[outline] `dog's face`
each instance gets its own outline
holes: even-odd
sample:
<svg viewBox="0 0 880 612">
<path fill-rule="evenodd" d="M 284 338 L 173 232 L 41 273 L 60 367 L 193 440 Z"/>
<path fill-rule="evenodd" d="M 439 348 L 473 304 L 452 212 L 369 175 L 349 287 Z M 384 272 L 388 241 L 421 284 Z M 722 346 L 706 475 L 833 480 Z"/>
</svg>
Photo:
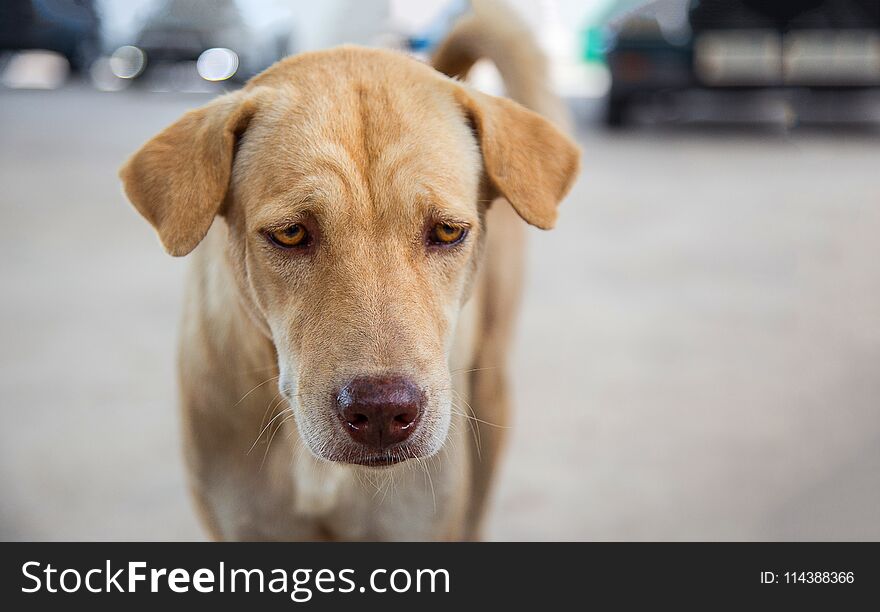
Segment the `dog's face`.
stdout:
<svg viewBox="0 0 880 612">
<path fill-rule="evenodd" d="M 287 59 L 252 81 L 246 88 L 191 113 L 146 144 L 121 172 L 131 201 L 155 226 L 169 252 L 185 255 L 202 239 L 216 214 L 223 215 L 229 230 L 228 256 L 246 307 L 277 348 L 280 387 L 296 417 L 299 433 L 310 450 L 320 458 L 377 466 L 436 453 L 446 439 L 453 404 L 448 358 L 460 308 L 469 296 L 482 247 L 484 209 L 495 196 L 505 196 L 529 223 L 548 228 L 555 221 L 556 206 L 576 174 L 577 151 L 569 141 L 541 118 L 512 103 L 473 92 L 414 61 L 392 53 L 348 48 Z"/>
<path fill-rule="evenodd" d="M 231 203 L 227 216 L 231 231 L 233 259 L 244 272 L 250 294 L 266 322 L 278 351 L 281 389 L 295 413 L 299 431 L 313 453 L 328 459 L 376 464 L 435 453 L 445 438 L 450 420 L 451 388 L 446 360 L 457 317 L 472 278 L 481 237 L 479 196 L 481 165 L 477 144 L 453 101 L 418 82 L 409 88 L 379 80 L 321 82 L 300 77 L 297 86 L 266 93 L 272 98 L 271 111 L 256 113 L 241 139 L 232 178 Z"/>
</svg>

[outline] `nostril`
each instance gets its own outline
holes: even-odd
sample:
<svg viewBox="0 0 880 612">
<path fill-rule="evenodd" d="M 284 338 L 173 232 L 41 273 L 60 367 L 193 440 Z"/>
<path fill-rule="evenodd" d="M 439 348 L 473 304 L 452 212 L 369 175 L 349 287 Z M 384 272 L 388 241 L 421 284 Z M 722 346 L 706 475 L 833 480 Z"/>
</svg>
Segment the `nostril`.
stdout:
<svg viewBox="0 0 880 612">
<path fill-rule="evenodd" d="M 349 425 L 355 428 L 358 428 L 367 424 L 369 420 L 367 416 L 361 413 L 355 413 L 347 416 L 346 421 Z"/>
<path fill-rule="evenodd" d="M 410 412 L 406 412 L 396 415 L 393 420 L 397 423 L 401 424 L 405 427 L 410 425 L 414 422 L 416 417 L 418 413 L 415 410 Z"/>
</svg>

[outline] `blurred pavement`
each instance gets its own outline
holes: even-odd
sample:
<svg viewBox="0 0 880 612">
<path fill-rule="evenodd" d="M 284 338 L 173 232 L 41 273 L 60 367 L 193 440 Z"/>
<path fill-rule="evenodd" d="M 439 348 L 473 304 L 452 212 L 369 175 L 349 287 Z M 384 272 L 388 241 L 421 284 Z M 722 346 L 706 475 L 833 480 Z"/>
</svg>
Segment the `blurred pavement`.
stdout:
<svg viewBox="0 0 880 612">
<path fill-rule="evenodd" d="M 880 136 L 861 133 L 746 131 L 651 128 L 636 132 L 583 134 L 584 175 L 564 206 L 557 231 L 531 234 L 529 279 L 514 364 L 517 417 L 487 535 L 497 539 L 880 539 Z M 205 96 L 126 92 L 108 95 L 73 87 L 55 93 L 0 91 L 0 280 L 0 539 L 202 539 L 187 496 L 179 449 L 173 358 L 185 261 L 168 257 L 122 195 L 115 170 L 128 153 Z"/>
</svg>

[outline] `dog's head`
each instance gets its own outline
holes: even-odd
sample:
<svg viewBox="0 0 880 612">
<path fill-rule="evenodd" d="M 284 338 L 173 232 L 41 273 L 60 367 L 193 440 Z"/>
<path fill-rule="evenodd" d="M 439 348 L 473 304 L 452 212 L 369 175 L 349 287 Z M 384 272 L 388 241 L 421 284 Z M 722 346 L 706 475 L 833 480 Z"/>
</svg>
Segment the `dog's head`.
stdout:
<svg viewBox="0 0 880 612">
<path fill-rule="evenodd" d="M 478 93 L 409 58 L 394 53 L 350 47 L 296 56 L 277 64 L 242 88 L 190 113 L 145 144 L 120 171 L 128 198 L 157 231 L 166 249 L 173 255 L 187 255 L 203 238 L 217 215 L 228 225 L 228 255 L 247 309 L 277 349 L 281 391 L 293 410 L 300 435 L 314 454 L 325 459 L 375 465 L 434 454 L 444 443 L 451 419 L 451 382 L 447 362 L 459 310 L 469 296 L 484 237 L 483 215 L 490 201 L 502 195 L 526 222 L 545 229 L 555 224 L 557 206 L 575 177 L 579 160 L 576 147 L 543 118 L 510 101 Z"/>
</svg>

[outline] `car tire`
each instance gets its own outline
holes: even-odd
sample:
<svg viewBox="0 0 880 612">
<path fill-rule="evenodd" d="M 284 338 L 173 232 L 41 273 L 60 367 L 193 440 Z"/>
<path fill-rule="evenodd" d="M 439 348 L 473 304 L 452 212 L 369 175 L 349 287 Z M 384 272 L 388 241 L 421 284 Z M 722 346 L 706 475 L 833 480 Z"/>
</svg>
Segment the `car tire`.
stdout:
<svg viewBox="0 0 880 612">
<path fill-rule="evenodd" d="M 623 128 L 627 122 L 630 103 L 628 97 L 611 95 L 608 100 L 606 111 L 605 122 L 608 127 L 613 128 Z"/>
</svg>

